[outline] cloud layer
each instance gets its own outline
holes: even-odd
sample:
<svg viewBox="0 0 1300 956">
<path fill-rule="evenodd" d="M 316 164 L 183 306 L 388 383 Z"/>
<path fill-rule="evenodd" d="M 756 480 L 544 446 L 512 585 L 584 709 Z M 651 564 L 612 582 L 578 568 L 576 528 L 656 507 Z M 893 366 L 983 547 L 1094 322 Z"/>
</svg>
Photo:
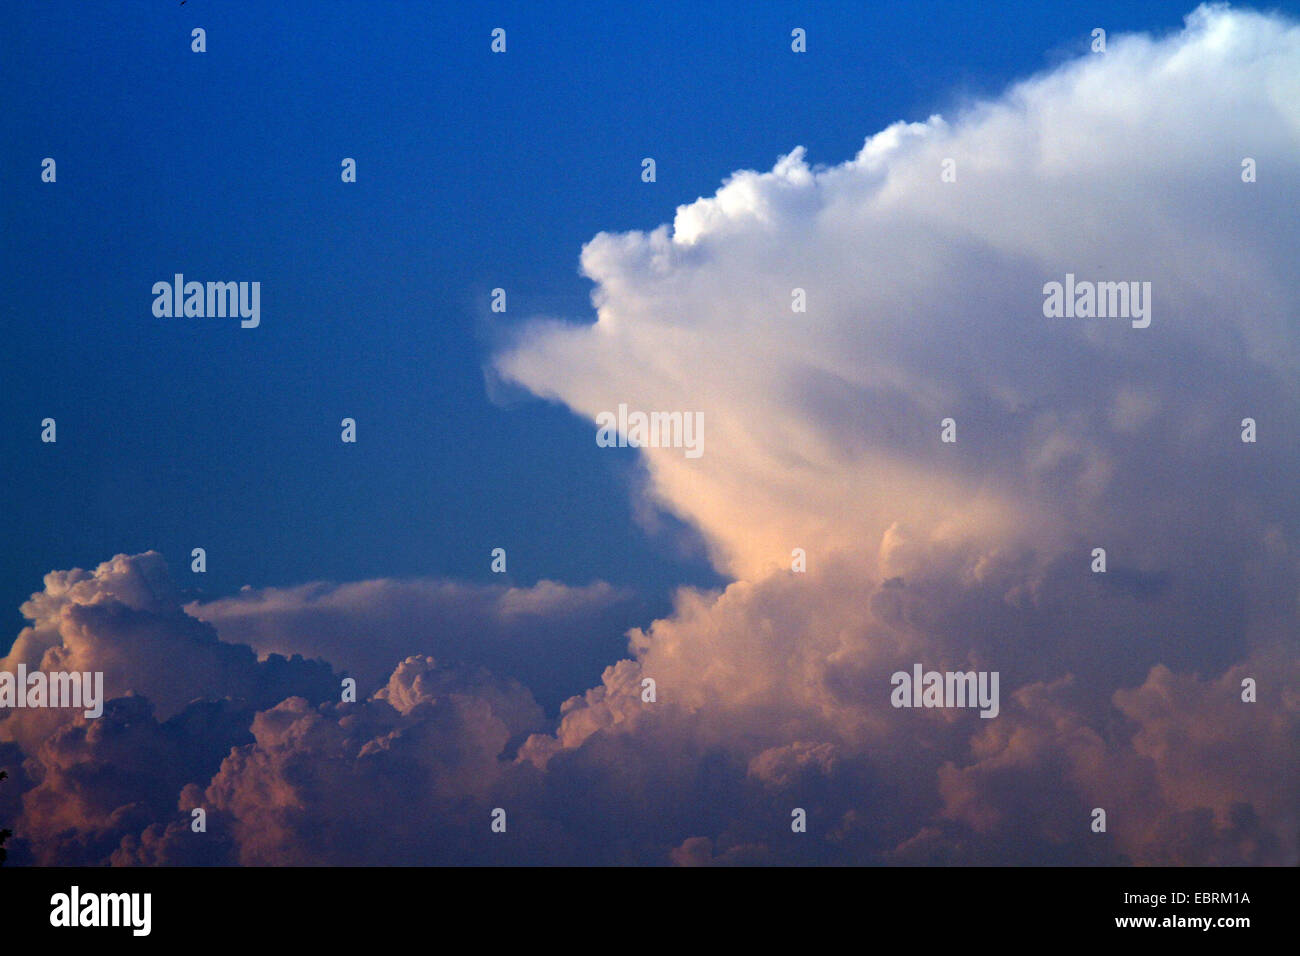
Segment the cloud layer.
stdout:
<svg viewBox="0 0 1300 956">
<path fill-rule="evenodd" d="M 339 584 L 315 583 L 289 588 L 246 589 L 229 598 L 185 605 L 188 614 L 213 625 L 226 641 L 248 645 L 261 654 L 276 653 L 324 658 L 356 678 L 363 694 L 385 685 L 396 661 L 412 654 L 475 662 L 525 682 L 551 709 L 600 674 L 599 664 L 625 649 L 619 636 L 640 609 L 630 592 L 601 582 L 576 588 L 545 580 L 532 587 L 488 586 L 443 580 L 378 580 Z"/>
</svg>

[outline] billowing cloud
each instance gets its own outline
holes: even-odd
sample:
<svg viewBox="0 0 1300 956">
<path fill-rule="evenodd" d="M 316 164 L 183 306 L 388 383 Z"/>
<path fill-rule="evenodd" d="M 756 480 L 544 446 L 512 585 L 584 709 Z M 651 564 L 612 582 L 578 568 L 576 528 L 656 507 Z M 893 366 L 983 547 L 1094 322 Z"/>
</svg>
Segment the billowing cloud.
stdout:
<svg viewBox="0 0 1300 956">
<path fill-rule="evenodd" d="M 473 862 L 475 843 L 486 847 L 492 795 L 510 764 L 499 759 L 511 740 L 542 724 L 542 712 L 524 687 L 479 671 L 442 668 L 431 658 L 411 657 L 398 666 L 386 686 L 367 702 L 314 707 L 301 698 L 290 698 L 253 719 L 253 744 L 232 751 L 203 793 L 192 787 L 182 801 L 188 810 L 200 805 L 211 815 L 214 842 L 229 854 L 221 861 L 251 865 Z M 199 842 L 184 820 L 154 827 L 125 840 L 114 862 L 184 862 Z M 472 828 L 470 818 L 485 825 Z"/>
<path fill-rule="evenodd" d="M 923 538 L 990 549 L 1022 546 L 1049 555 L 1083 541 L 1106 543 L 1131 567 L 1158 567 L 1214 549 L 1235 564 L 1273 530 L 1293 540 L 1297 509 L 1287 490 L 1297 427 L 1295 217 L 1286 212 L 1300 205 L 1299 30 L 1276 17 L 1201 8 L 1182 33 L 1163 39 L 1112 35 L 1105 55 L 1085 55 L 950 119 L 896 124 L 868 139 L 856 158 L 832 167 L 813 167 L 797 147 L 767 172 L 737 171 L 715 195 L 679 207 L 674 222 L 649 232 L 601 233 L 582 249 L 582 269 L 594 284 L 595 324 L 538 323 L 495 359 L 499 374 L 588 418 L 616 408 L 700 411 L 705 418 L 703 457 L 664 447 L 644 451 L 658 501 L 703 529 L 720 567 L 743 579 L 788 564 L 791 548 L 804 547 L 815 560 L 838 550 L 873 553 L 892 524 L 901 523 Z M 1042 287 L 1069 274 L 1080 279 L 1151 282 L 1153 319 L 1144 330 L 1123 319 L 1048 319 Z M 1243 447 L 1239 421 L 1256 417 L 1269 439 Z M 940 421 L 956 419 L 957 443 L 940 443 Z M 1254 159 L 1260 181 L 1244 184 L 1240 162 Z M 793 289 L 806 291 L 807 313 L 792 312 Z M 940 181 L 946 159 L 955 162 L 956 182 Z"/>
<path fill-rule="evenodd" d="M 0 760 L 10 773 L 0 806 L 15 832 L 13 860 L 44 863 L 161 862 L 202 863 L 260 859 L 253 826 L 290 825 L 295 801 L 321 819 L 314 799 L 338 784 L 327 776 L 339 769 L 340 755 L 329 750 L 355 740 L 361 773 L 379 767 L 407 791 L 450 801 L 489 785 L 498 756 L 546 726 L 539 706 L 524 686 L 475 666 L 438 665 L 433 658 L 393 656 L 386 681 L 358 704 L 342 704 L 342 682 L 326 662 L 266 652 L 219 638 L 213 626 L 188 614 L 160 554 L 119 555 L 90 571 L 53 572 L 22 609 L 33 623 L 21 632 L 0 670 L 102 671 L 106 700 L 101 717 L 88 719 L 80 708 L 29 708 L 0 710 Z M 493 617 L 540 621 L 574 612 L 566 589 L 547 584 L 535 590 L 501 589 L 479 601 L 485 630 Z M 369 792 L 378 812 L 401 804 L 376 781 L 357 778 L 358 792 L 340 795 L 341 805 Z M 233 765 L 240 769 L 239 786 L 208 801 L 201 795 Z M 190 829 L 193 808 L 213 812 L 212 830 L 199 835 Z M 270 611 L 260 633 L 289 633 L 284 621 Z M 319 789 L 301 795 L 308 766 L 319 775 Z M 388 844 L 339 841 L 338 851 L 366 846 L 377 851 Z M 600 585 L 591 590 L 612 605 L 619 595 Z M 356 590 L 383 589 L 385 582 L 364 582 Z M 363 661 L 378 651 L 360 640 Z M 336 701 L 342 717 L 323 716 Z M 396 643 L 391 638 L 377 650 L 389 654 Z M 227 818 L 241 824 L 227 832 L 221 825 Z M 283 850 L 290 841 L 265 839 Z M 390 623 L 379 614 L 372 626 Z M 277 794 L 288 806 L 273 806 Z"/>
<path fill-rule="evenodd" d="M 161 555 L 151 552 L 136 556 L 119 555 L 92 570 L 53 571 L 45 577 L 45 588 L 22 605 L 22 613 L 33 622 L 19 633 L 7 656 L 0 660 L 0 670 L 14 672 L 21 663 L 31 670 L 104 673 L 104 694 L 111 699 L 134 692 L 150 699 L 164 719 L 178 712 L 193 700 L 232 697 L 256 707 L 270 706 L 294 690 L 317 697 L 334 693 L 336 685 L 329 665 L 297 656 L 269 655 L 262 661 L 249 647 L 220 641 L 214 628 L 187 615 Z M 10 711 L 1 726 L 17 736 L 19 724 L 30 725 L 36 737 L 53 721 L 67 720 L 67 711 Z"/>
</svg>

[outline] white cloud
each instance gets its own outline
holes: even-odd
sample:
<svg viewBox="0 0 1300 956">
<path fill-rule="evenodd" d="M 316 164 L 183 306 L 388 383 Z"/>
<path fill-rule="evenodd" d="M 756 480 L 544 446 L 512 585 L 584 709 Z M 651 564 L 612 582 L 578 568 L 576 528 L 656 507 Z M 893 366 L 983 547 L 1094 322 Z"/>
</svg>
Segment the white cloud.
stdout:
<svg viewBox="0 0 1300 956">
<path fill-rule="evenodd" d="M 1139 549 L 1183 551 L 1175 525 L 1204 527 L 1219 511 L 1211 489 L 1279 490 L 1297 416 L 1295 302 L 1300 300 L 1295 209 L 1300 207 L 1300 29 L 1274 17 L 1201 8 L 1174 37 L 1115 36 L 1104 55 L 1083 56 L 952 119 L 895 125 L 868 139 L 857 158 L 814 170 L 797 147 L 769 172 L 735 172 L 717 194 L 680 207 L 673 223 L 650 232 L 601 233 L 583 248 L 582 269 L 594 282 L 598 321 L 590 326 L 538 323 L 495 358 L 498 373 L 593 420 L 599 411 L 618 407 L 703 410 L 707 437 L 702 460 L 646 449 L 656 499 L 702 528 L 720 568 L 749 579 L 786 563 L 791 549 L 873 551 L 895 521 L 939 538 L 1058 551 L 1083 529 Z M 1088 279 L 1150 281 L 1154 300 L 1151 327 L 1137 330 L 1121 319 L 1045 319 L 1041 286 L 1069 273 Z M 1249 412 L 1269 421 L 1270 441 L 1242 452 L 1236 423 Z M 958 444 L 939 444 L 939 422 L 950 415 L 958 421 Z M 1248 155 L 1260 165 L 1259 183 L 1243 184 L 1238 163 Z M 807 290 L 808 313 L 791 313 L 791 289 Z M 944 158 L 956 159 L 957 183 L 939 181 Z M 1289 503 L 1285 533 L 1295 535 L 1298 512 Z"/>
</svg>

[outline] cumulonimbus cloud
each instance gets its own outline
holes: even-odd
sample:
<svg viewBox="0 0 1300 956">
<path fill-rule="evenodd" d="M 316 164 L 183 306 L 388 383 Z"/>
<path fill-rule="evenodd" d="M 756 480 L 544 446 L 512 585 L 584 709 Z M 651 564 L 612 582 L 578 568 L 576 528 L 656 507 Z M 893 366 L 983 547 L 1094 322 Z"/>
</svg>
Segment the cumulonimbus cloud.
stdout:
<svg viewBox="0 0 1300 956">
<path fill-rule="evenodd" d="M 838 166 L 812 168 L 798 147 L 767 172 L 737 171 L 715 195 L 679 207 L 674 222 L 649 232 L 601 233 L 583 248 L 582 269 L 594 283 L 595 324 L 541 323 L 525 328 L 494 363 L 501 376 L 567 405 L 594 425 L 599 412 L 619 407 L 703 411 L 706 449 L 698 461 L 664 447 L 644 450 L 659 502 L 702 528 L 722 569 L 744 579 L 788 563 L 791 550 L 873 552 L 895 522 L 940 540 L 1056 551 L 1081 533 L 1151 562 L 1188 548 L 1244 494 L 1288 510 L 1234 510 L 1232 538 L 1294 529 L 1295 508 L 1282 500 L 1297 422 L 1295 304 L 1300 294 L 1294 263 L 1300 183 L 1296 25 L 1264 15 L 1201 7 L 1173 37 L 1112 36 L 1105 53 L 1082 56 L 951 119 L 896 124 L 870 138 L 856 157 Z M 1044 318 L 1042 286 L 1071 272 L 1081 280 L 1150 281 L 1154 300 L 1151 326 L 1135 330 L 1127 320 Z M 1236 437 L 1244 416 L 1257 418 L 1270 439 L 1244 450 Z M 958 443 L 940 443 L 940 421 L 956 419 Z M 1242 182 L 1244 158 L 1255 160 L 1259 181 Z M 795 288 L 806 292 L 807 312 L 791 311 Z M 956 182 L 940 181 L 947 159 L 955 162 Z"/>
<path fill-rule="evenodd" d="M 934 818 L 907 836 L 887 809 L 842 811 L 894 846 L 891 858 L 1054 860 L 1053 853 L 1145 860 L 1196 859 L 1189 839 L 1156 849 L 1193 817 L 1222 837 L 1246 817 L 1266 835 L 1208 853 L 1218 859 L 1295 860 L 1295 699 L 1283 674 L 1294 674 L 1300 508 L 1292 492 L 1299 415 L 1295 321 L 1300 183 L 1300 28 L 1281 17 L 1202 6 L 1178 34 L 1124 37 L 952 117 L 889 126 L 845 164 L 814 168 L 798 147 L 767 172 L 735 172 L 716 195 L 680 206 L 673 223 L 648 232 L 602 233 L 584 247 L 581 267 L 594 283 L 595 323 L 535 322 L 495 359 L 498 374 L 591 420 L 617 406 L 704 412 L 705 454 L 695 460 L 670 447 L 643 450 L 656 502 L 700 528 L 719 568 L 738 580 L 721 598 L 684 595 L 675 616 L 634 637 L 636 655 L 568 709 L 557 735 L 528 744 L 523 754 L 547 766 L 611 733 L 637 734 L 650 719 L 630 694 L 644 674 L 692 714 L 695 739 L 745 741 L 750 767 L 782 766 L 753 748 L 792 746 L 820 757 L 809 766 L 877 768 L 886 753 L 939 788 L 909 795 Z M 935 729 L 880 706 L 885 675 L 914 658 L 1001 669 L 1014 703 L 1001 720 L 975 732 L 958 722 Z M 1044 287 L 1066 277 L 1151 284 L 1150 322 L 1045 316 Z M 1112 827 L 1113 845 L 1070 828 L 1105 795 L 1142 804 Z M 1045 722 L 1035 753 L 988 755 L 1000 733 Z M 1164 758 L 1182 748 L 1217 767 L 1190 799 L 1191 774 Z M 1243 704 L 1239 680 L 1269 674 L 1270 704 Z M 1272 780 L 1275 800 L 1239 784 L 1247 765 Z M 1177 748 L 1171 711 L 1195 726 L 1200 745 Z M 1267 424 L 1268 441 L 1241 442 L 1243 418 Z M 806 551 L 810 572 L 785 581 L 795 547 Z M 1018 841 L 988 837 L 1005 818 L 1020 826 Z M 1092 548 L 1108 550 L 1107 574 L 1090 573 Z M 945 418 L 956 420 L 957 442 L 939 441 Z M 944 755 L 941 767 L 898 747 Z M 1101 788 L 1086 769 L 1105 769 Z"/>
</svg>

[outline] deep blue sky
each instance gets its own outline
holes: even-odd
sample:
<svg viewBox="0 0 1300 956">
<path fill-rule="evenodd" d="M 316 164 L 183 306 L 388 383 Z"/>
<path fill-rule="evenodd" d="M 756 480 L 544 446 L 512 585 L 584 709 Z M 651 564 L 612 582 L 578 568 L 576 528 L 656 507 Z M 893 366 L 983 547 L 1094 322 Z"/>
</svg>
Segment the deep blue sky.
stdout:
<svg viewBox="0 0 1300 956">
<path fill-rule="evenodd" d="M 482 372 L 490 344 L 489 290 L 508 289 L 510 323 L 540 312 L 588 322 L 590 284 L 577 273 L 580 246 L 598 231 L 654 227 L 737 168 L 769 168 L 778 155 L 802 143 L 815 164 L 850 159 L 867 135 L 897 119 L 920 120 L 1084 49 L 1090 29 L 1167 31 L 1178 26 L 1190 3 L 720 3 L 632 4 L 229 3 L 161 1 L 123 4 L 23 3 L 7 9 L 0 40 L 4 356 L 0 454 L 4 461 L 0 585 L 1 648 L 22 624 L 16 609 L 50 568 L 91 567 L 119 552 L 162 551 L 180 582 L 213 596 L 239 588 L 385 576 L 444 576 L 489 581 L 488 550 L 506 546 L 513 582 L 604 580 L 637 587 L 654 605 L 676 584 L 716 582 L 703 560 L 635 526 L 627 495 L 634 453 L 597 449 L 592 426 L 538 400 L 501 408 L 489 399 Z M 260 280 L 262 326 L 242 331 L 237 320 L 154 318 L 150 287 L 180 271 L 193 280 Z M 206 547 L 210 571 L 201 581 L 187 570 L 192 546 Z M 359 421 L 359 444 L 342 445 L 338 424 L 347 415 Z M 57 418 L 58 445 L 40 444 L 39 421 Z M 808 30 L 809 54 L 789 52 L 792 27 Z M 359 183 L 339 182 L 342 157 L 358 159 Z M 494 26 L 508 29 L 508 54 L 488 52 Z M 640 182 L 641 157 L 657 158 L 658 183 Z M 40 183 L 40 161 L 57 159 L 58 184 Z M 190 52 L 190 29 L 206 28 L 208 53 Z"/>
</svg>

